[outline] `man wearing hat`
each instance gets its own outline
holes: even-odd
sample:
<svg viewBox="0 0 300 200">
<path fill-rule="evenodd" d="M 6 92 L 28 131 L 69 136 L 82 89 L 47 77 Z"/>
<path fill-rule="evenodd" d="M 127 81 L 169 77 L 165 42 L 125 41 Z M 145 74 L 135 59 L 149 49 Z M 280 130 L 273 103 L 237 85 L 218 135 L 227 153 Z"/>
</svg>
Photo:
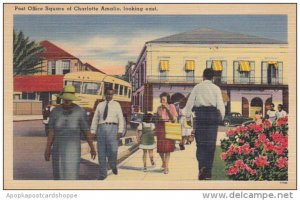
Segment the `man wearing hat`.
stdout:
<svg viewBox="0 0 300 200">
<path fill-rule="evenodd" d="M 46 162 L 50 160 L 50 156 L 52 153 L 53 175 L 55 180 L 74 180 L 79 179 L 79 173 L 81 150 L 80 137 L 80 133 L 84 131 L 86 138 L 91 150 L 91 155 L 92 159 L 95 159 L 96 153 L 93 143 L 92 139 L 92 135 L 90 132 L 86 114 L 85 110 L 79 106 L 73 103 L 73 101 L 79 100 L 75 95 L 75 90 L 74 86 L 70 85 L 66 85 L 61 93 L 57 97 L 61 98 L 63 101 L 62 105 L 55 107 L 51 112 L 49 120 L 49 129 L 47 142 L 46 149 L 44 154 Z"/>
<path fill-rule="evenodd" d="M 110 89 L 107 89 L 105 94 L 106 96 L 106 100 L 99 103 L 96 109 L 92 122 L 91 128 L 91 132 L 97 134 L 98 159 L 99 163 L 99 180 L 103 180 L 106 179 L 107 175 L 106 158 L 108 161 L 108 163 L 114 174 L 117 175 L 118 173 L 117 166 L 117 162 L 118 142 L 124 128 L 124 122 L 122 110 L 120 104 L 112 99 L 113 98 L 114 90 Z"/>
</svg>

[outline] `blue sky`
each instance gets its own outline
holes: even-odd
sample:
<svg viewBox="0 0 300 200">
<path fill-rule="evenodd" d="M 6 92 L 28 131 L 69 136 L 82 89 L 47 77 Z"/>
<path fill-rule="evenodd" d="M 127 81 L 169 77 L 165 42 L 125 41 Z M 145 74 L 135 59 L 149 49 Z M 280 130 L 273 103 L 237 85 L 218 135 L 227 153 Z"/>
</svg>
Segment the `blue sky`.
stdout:
<svg viewBox="0 0 300 200">
<path fill-rule="evenodd" d="M 252 35 L 284 41 L 287 41 L 287 15 L 14 15 L 14 29 L 18 31 L 21 30 L 33 40 L 39 41 L 44 40 L 49 40 L 73 55 L 80 58 L 84 62 L 88 62 L 94 66 L 102 70 L 112 74 L 123 74 L 123 66 L 130 60 L 135 62 L 145 42 L 162 37 L 199 28 L 209 28 Z"/>
</svg>

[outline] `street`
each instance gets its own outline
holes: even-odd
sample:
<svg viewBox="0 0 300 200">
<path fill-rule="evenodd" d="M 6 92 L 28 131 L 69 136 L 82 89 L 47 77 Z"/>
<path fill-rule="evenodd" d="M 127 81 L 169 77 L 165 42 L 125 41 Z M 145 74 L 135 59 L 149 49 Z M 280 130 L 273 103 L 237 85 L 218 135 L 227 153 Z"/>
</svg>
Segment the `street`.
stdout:
<svg viewBox="0 0 300 200">
<path fill-rule="evenodd" d="M 44 161 L 44 152 L 46 144 L 47 139 L 45 135 L 44 125 L 42 124 L 42 120 L 35 120 L 31 121 L 19 121 L 13 123 L 14 136 L 13 147 L 13 159 L 14 163 L 13 170 L 15 180 L 52 180 L 52 163 Z M 98 175 L 98 169 L 97 160 L 91 161 L 87 159 L 82 159 L 80 166 L 80 180 L 96 180 Z M 127 136 L 135 135 L 135 130 L 128 129 Z M 219 131 L 223 132 L 229 128 L 226 127 L 219 127 Z M 140 157 L 140 152 L 138 151 L 133 156 Z M 135 166 L 140 168 L 140 158 L 139 163 Z M 194 157 L 194 153 L 191 153 L 191 156 Z M 158 154 L 154 156 L 158 158 Z"/>
</svg>

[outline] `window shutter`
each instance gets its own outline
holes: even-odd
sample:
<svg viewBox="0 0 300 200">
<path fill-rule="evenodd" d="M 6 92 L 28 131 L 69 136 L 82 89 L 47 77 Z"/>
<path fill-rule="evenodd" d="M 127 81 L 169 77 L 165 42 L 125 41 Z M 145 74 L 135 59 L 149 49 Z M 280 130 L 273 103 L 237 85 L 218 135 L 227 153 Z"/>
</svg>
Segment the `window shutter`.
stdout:
<svg viewBox="0 0 300 200">
<path fill-rule="evenodd" d="M 227 61 L 222 61 L 223 71 L 222 69 L 221 81 L 222 83 L 226 83 L 227 79 Z"/>
<path fill-rule="evenodd" d="M 51 75 L 52 73 L 52 63 L 56 61 L 48 61 L 48 75 Z"/>
<path fill-rule="evenodd" d="M 62 66 L 62 62 L 63 61 L 59 60 L 57 61 L 56 62 L 56 74 L 63 74 Z"/>
<path fill-rule="evenodd" d="M 206 68 L 211 68 L 212 64 L 212 61 L 210 60 L 209 59 L 206 63 Z"/>
<path fill-rule="evenodd" d="M 239 74 L 239 62 L 238 61 L 234 61 L 234 70 L 233 68 L 234 74 L 234 83 L 239 83 L 239 77 L 240 79 Z"/>
<path fill-rule="evenodd" d="M 283 63 L 282 62 L 278 62 L 278 78 L 279 84 L 283 84 Z"/>
<path fill-rule="evenodd" d="M 267 76 L 268 64 L 267 62 L 262 62 L 262 66 L 261 64 L 262 70 L 261 68 L 262 74 L 261 72 L 262 78 L 262 84 L 267 84 L 268 74 Z"/>
<path fill-rule="evenodd" d="M 250 83 L 255 83 L 255 62 L 250 62 Z"/>
</svg>

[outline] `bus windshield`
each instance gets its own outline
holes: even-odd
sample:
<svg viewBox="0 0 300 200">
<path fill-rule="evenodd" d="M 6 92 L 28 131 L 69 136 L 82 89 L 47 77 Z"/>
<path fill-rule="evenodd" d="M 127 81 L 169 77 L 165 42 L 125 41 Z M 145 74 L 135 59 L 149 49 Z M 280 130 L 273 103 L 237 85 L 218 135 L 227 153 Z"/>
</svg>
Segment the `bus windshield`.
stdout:
<svg viewBox="0 0 300 200">
<path fill-rule="evenodd" d="M 69 80 L 65 82 L 65 85 L 73 85 L 75 88 L 75 93 L 80 93 L 81 89 L 81 87 L 82 83 L 78 81 L 69 81 Z"/>
<path fill-rule="evenodd" d="M 86 82 L 84 84 L 83 82 L 82 93 L 83 94 L 98 95 L 100 94 L 101 87 L 99 86 L 101 86 L 100 83 Z"/>
</svg>

